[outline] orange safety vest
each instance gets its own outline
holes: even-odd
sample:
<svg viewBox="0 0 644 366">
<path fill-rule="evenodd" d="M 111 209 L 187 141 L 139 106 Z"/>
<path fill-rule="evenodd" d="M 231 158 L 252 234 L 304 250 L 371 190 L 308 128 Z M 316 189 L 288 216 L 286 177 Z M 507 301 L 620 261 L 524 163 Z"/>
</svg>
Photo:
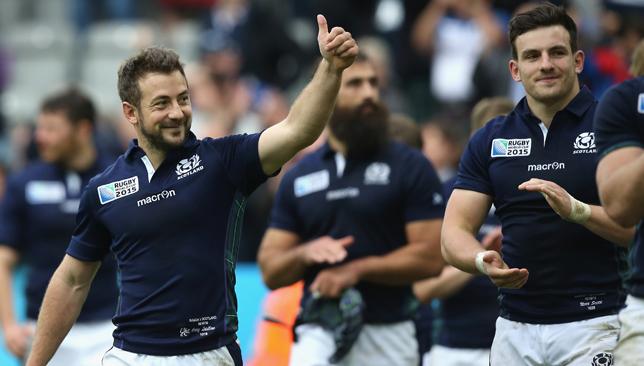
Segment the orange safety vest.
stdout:
<svg viewBox="0 0 644 366">
<path fill-rule="evenodd" d="M 264 303 L 264 310 L 262 318 L 259 322 L 255 336 L 252 355 L 246 365 L 251 366 L 287 366 L 289 362 L 290 351 L 293 340 L 293 335 L 292 330 L 300 305 L 303 289 L 303 281 L 300 281 L 295 284 L 272 291 L 266 297 Z"/>
</svg>

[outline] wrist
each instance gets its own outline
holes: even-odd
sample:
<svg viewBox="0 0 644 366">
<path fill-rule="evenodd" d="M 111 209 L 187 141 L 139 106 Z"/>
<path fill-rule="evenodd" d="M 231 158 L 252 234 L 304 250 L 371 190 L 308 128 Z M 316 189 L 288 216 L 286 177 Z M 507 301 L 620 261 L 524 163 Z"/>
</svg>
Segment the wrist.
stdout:
<svg viewBox="0 0 644 366">
<path fill-rule="evenodd" d="M 571 211 L 568 220 L 575 223 L 584 225 L 587 222 L 591 215 L 591 209 L 589 205 L 583 202 L 576 199 L 571 195 L 569 195 L 571 206 Z"/>
<path fill-rule="evenodd" d="M 373 257 L 366 257 L 351 261 L 345 264 L 346 268 L 353 274 L 357 281 L 361 281 L 365 277 L 369 271 L 370 264 L 373 260 Z"/>
<path fill-rule="evenodd" d="M 320 64 L 320 69 L 326 74 L 341 79 L 341 77 L 343 70 L 339 69 L 331 62 L 325 57 L 322 57 L 322 60 Z"/>
</svg>

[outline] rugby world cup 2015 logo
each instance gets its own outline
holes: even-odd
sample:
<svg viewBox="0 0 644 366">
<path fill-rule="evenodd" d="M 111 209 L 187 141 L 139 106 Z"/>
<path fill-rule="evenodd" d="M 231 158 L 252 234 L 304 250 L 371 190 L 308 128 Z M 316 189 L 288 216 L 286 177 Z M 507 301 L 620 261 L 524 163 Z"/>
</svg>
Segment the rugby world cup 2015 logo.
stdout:
<svg viewBox="0 0 644 366">
<path fill-rule="evenodd" d="M 511 157 L 526 156 L 530 155 L 531 149 L 531 139 L 513 139 L 497 138 L 492 141 L 491 153 L 491 157 Z"/>
<path fill-rule="evenodd" d="M 97 187 L 98 196 L 101 204 L 106 204 L 113 201 L 135 193 L 139 191 L 138 177 L 136 176 L 113 182 Z"/>
<path fill-rule="evenodd" d="M 186 177 L 200 171 L 204 168 L 201 164 L 200 156 L 196 154 L 191 157 L 187 159 L 180 160 L 176 167 L 175 173 L 177 174 L 177 178 L 178 180 Z"/>
</svg>

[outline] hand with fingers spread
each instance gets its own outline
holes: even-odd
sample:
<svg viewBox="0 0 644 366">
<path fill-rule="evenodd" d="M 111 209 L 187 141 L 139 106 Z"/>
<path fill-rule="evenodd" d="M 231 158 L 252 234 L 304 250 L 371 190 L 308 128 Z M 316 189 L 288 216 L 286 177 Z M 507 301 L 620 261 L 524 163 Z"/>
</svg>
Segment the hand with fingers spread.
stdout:
<svg viewBox="0 0 644 366">
<path fill-rule="evenodd" d="M 521 183 L 517 189 L 534 192 L 538 192 L 542 194 L 550 206 L 559 216 L 565 220 L 577 223 L 582 224 L 590 218 L 591 210 L 587 204 L 577 200 L 573 197 L 564 189 L 554 182 L 533 178 L 528 181 Z"/>
<path fill-rule="evenodd" d="M 483 247 L 487 250 L 493 250 L 499 252 L 501 251 L 502 241 L 502 230 L 500 225 L 489 232 L 481 239 L 481 243 Z"/>
<path fill-rule="evenodd" d="M 336 239 L 329 236 L 323 236 L 307 243 L 301 247 L 303 251 L 303 260 L 307 265 L 324 264 L 334 264 L 343 261 L 347 255 L 346 247 L 354 242 L 354 238 L 351 236 L 346 236 L 342 238 Z"/>
<path fill-rule="evenodd" d="M 351 65 L 358 54 L 358 45 L 349 32 L 340 27 L 333 27 L 329 33 L 327 19 L 322 15 L 317 15 L 318 28 L 318 41 L 320 53 L 327 62 L 338 71 L 342 71 Z"/>
<path fill-rule="evenodd" d="M 490 279 L 496 286 L 504 288 L 520 288 L 524 286 L 528 279 L 529 273 L 527 269 L 523 268 L 509 268 L 505 262 L 504 262 L 499 253 L 493 250 L 488 250 L 477 254 L 476 259 L 476 266 L 480 272 L 488 276 Z"/>
<path fill-rule="evenodd" d="M 344 290 L 355 285 L 359 280 L 359 276 L 354 267 L 349 263 L 344 265 L 327 269 L 320 271 L 310 286 L 310 291 L 316 296 L 331 298 L 336 298 L 340 296 Z"/>
</svg>

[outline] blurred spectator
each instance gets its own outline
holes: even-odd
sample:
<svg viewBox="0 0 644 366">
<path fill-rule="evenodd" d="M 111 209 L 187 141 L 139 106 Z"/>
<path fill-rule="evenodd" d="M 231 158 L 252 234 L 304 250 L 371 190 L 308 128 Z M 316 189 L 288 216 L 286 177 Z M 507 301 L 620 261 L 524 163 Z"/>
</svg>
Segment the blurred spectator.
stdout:
<svg viewBox="0 0 644 366">
<path fill-rule="evenodd" d="M 71 0 L 70 3 L 71 18 L 76 29 L 80 33 L 85 32 L 90 26 L 94 22 L 98 20 L 112 19 L 123 20 L 129 20 L 134 18 L 138 15 L 136 3 L 138 3 L 128 0 Z"/>
<path fill-rule="evenodd" d="M 486 98 L 482 99 L 476 104 L 472 110 L 470 118 L 471 123 L 470 127 L 471 135 L 486 124 L 490 120 L 495 117 L 508 114 L 514 107 L 514 103 L 509 98 L 503 97 L 494 97 L 490 98 Z"/>
<path fill-rule="evenodd" d="M 490 47 L 486 51 L 482 52 L 473 72 L 472 79 L 474 90 L 475 100 L 497 96 L 502 96 L 510 98 L 514 102 L 518 102 L 525 94 L 522 84 L 514 81 L 508 69 L 508 63 L 511 57 L 511 50 L 509 42 L 502 42 L 494 47 Z M 514 11 L 514 14 L 523 13 L 537 6 L 540 1 L 527 1 L 517 6 Z"/>
<path fill-rule="evenodd" d="M 212 8 L 206 23 L 204 36 L 204 42 L 209 43 L 211 38 L 224 39 L 236 44 L 243 63 L 243 72 L 256 76 L 264 82 L 284 88 L 297 78 L 302 69 L 303 53 L 286 28 L 285 23 L 278 15 L 279 9 L 270 6 L 270 3 L 246 0 L 218 0 Z"/>
<path fill-rule="evenodd" d="M 420 150 L 423 148 L 423 142 L 419 126 L 417 124 L 411 117 L 403 114 L 391 114 L 389 120 L 389 126 L 388 124 L 390 138 Z"/>
<path fill-rule="evenodd" d="M 638 42 L 644 35 L 644 25 L 641 20 L 644 15 L 644 5 L 640 11 L 634 9 L 628 13 L 621 12 L 608 8 L 604 10 L 601 16 L 602 38 L 599 43 L 587 51 L 587 57 L 584 70 L 580 79 L 590 88 L 597 99 L 612 85 L 622 82 L 630 77 L 628 69 L 631 55 Z"/>
<path fill-rule="evenodd" d="M 361 51 L 371 60 L 375 68 L 382 100 L 388 107 L 391 112 L 396 113 L 409 113 L 409 109 L 406 98 L 401 93 L 399 89 L 397 77 L 393 68 L 391 49 L 389 45 L 382 38 L 371 36 L 358 39 Z"/>
<path fill-rule="evenodd" d="M 469 104 L 474 96 L 472 77 L 476 63 L 480 55 L 490 49 L 498 46 L 503 40 L 502 28 L 493 11 L 489 0 L 431 0 L 427 5 L 420 16 L 416 19 L 412 36 L 415 49 L 420 52 L 427 54 L 430 60 L 430 81 L 432 94 L 440 104 Z"/>
<path fill-rule="evenodd" d="M 644 75 L 644 38 L 638 44 L 633 53 L 631 66 L 629 70 L 632 76 L 637 76 Z"/>
<path fill-rule="evenodd" d="M 466 138 L 466 122 L 462 117 L 454 116 L 442 115 L 422 125 L 423 151 L 424 155 L 431 161 L 442 182 L 444 182 L 453 176 L 456 172 L 459 160 Z"/>
</svg>

